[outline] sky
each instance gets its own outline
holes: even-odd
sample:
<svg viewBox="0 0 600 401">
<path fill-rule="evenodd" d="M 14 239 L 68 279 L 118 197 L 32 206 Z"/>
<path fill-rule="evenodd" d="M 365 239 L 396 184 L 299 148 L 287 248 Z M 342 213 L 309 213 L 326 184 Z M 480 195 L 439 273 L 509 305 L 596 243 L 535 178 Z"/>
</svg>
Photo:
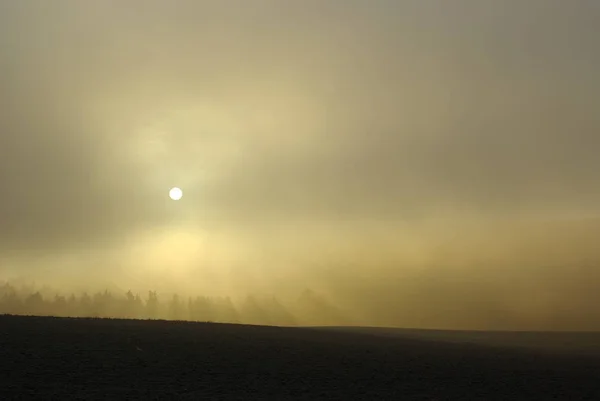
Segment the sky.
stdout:
<svg viewBox="0 0 600 401">
<path fill-rule="evenodd" d="M 592 305 L 585 300 L 600 288 L 588 288 L 596 272 L 599 204 L 600 92 L 599 2 L 592 0 L 404 0 L 327 0 L 287 1 L 265 0 L 81 1 L 0 0 L 0 270 L 4 275 L 84 283 L 111 280 L 126 286 L 177 288 L 188 291 L 260 291 L 282 293 L 307 285 L 322 290 L 347 307 L 363 304 L 367 322 L 400 325 L 410 321 L 407 313 L 381 312 L 381 305 L 406 305 L 409 294 L 421 305 L 437 305 L 436 293 L 466 302 L 476 296 L 513 310 L 527 310 L 544 321 L 557 314 L 555 305 Z M 518 272 L 523 295 L 517 298 L 508 278 L 496 277 L 507 266 Z M 177 203 L 168 198 L 169 188 L 182 187 L 185 196 Z M 572 278 L 570 287 L 555 287 L 559 276 Z M 432 315 L 427 324 L 445 324 Z M 464 278 L 449 283 L 444 277 Z"/>
</svg>

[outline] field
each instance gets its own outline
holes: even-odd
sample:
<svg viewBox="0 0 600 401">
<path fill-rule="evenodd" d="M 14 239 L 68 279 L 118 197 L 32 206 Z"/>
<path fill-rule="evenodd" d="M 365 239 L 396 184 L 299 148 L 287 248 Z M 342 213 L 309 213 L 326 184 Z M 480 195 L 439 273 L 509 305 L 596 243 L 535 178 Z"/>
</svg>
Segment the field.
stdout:
<svg viewBox="0 0 600 401">
<path fill-rule="evenodd" d="M 38 399 L 42 400 L 91 399 L 288 400 L 360 400 L 600 400 L 600 333 L 501 333 L 353 328 L 291 328 L 183 322 L 0 316 L 0 399 Z"/>
</svg>

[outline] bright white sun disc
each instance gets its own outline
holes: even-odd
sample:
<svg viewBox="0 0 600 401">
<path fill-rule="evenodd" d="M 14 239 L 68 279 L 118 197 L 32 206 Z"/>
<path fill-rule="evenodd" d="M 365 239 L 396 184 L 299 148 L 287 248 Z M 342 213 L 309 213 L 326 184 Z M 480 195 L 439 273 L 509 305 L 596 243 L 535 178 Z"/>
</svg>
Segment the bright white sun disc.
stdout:
<svg viewBox="0 0 600 401">
<path fill-rule="evenodd" d="M 181 199 L 183 195 L 183 191 L 179 188 L 177 187 L 173 187 L 169 192 L 169 197 L 173 200 L 179 200 Z"/>
</svg>

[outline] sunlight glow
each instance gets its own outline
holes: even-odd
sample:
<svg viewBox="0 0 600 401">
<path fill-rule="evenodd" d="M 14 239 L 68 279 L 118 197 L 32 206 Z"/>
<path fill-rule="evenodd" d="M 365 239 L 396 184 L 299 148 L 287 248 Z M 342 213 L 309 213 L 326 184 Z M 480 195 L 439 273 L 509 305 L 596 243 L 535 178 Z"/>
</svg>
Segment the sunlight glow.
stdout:
<svg viewBox="0 0 600 401">
<path fill-rule="evenodd" d="M 169 197 L 173 200 L 179 200 L 181 199 L 183 195 L 183 191 L 179 188 L 177 187 L 173 187 L 169 192 Z"/>
</svg>

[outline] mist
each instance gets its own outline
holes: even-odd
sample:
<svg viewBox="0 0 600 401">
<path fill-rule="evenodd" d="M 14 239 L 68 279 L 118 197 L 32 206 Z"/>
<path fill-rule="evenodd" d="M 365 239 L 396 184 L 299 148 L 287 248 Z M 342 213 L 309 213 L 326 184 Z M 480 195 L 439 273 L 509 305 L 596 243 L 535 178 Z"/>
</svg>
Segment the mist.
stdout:
<svg viewBox="0 0 600 401">
<path fill-rule="evenodd" d="M 150 289 L 169 294 L 245 297 L 248 293 L 290 300 L 310 288 L 344 311 L 355 324 L 414 327 L 506 329 L 598 329 L 600 310 L 594 296 L 600 289 L 599 271 L 600 131 L 600 52 L 596 43 L 600 7 L 595 1 L 513 0 L 301 1 L 107 1 L 94 3 L 63 0 L 51 2 L 0 0 L 0 279 L 51 286 L 65 293 L 116 288 L 146 294 Z M 184 190 L 181 201 L 169 200 L 168 191 L 176 185 Z"/>
</svg>

